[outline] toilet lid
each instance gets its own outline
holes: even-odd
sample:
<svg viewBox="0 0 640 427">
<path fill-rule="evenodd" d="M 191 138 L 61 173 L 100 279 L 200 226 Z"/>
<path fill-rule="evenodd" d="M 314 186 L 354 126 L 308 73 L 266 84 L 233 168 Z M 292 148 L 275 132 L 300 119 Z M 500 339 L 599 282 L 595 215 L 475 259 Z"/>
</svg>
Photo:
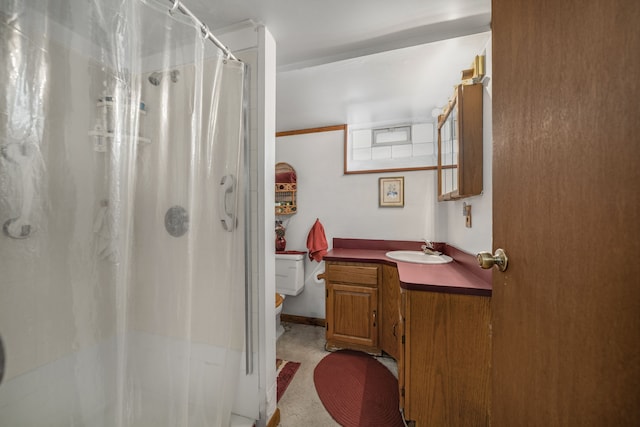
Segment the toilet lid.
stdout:
<svg viewBox="0 0 640 427">
<path fill-rule="evenodd" d="M 280 306 L 283 302 L 283 296 L 278 293 L 276 293 L 276 305 L 275 303 L 276 308 Z"/>
</svg>

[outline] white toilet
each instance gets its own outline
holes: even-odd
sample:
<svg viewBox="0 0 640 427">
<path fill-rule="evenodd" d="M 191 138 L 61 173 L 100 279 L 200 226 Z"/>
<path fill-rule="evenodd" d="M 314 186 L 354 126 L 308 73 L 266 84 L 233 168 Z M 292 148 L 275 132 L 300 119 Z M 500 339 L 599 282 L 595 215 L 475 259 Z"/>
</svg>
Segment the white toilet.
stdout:
<svg viewBox="0 0 640 427">
<path fill-rule="evenodd" d="M 300 294 L 304 287 L 304 252 L 291 252 L 287 253 L 280 253 L 276 254 L 276 303 L 276 337 L 278 338 L 284 333 L 284 329 L 281 324 L 280 317 L 283 302 L 286 295 L 290 295 L 294 296 Z"/>
</svg>

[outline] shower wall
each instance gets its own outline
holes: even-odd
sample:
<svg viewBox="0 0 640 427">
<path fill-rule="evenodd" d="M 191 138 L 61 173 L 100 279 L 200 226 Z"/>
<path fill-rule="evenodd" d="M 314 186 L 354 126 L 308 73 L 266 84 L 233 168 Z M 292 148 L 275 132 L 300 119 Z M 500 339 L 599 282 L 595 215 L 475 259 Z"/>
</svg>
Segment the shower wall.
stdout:
<svg viewBox="0 0 640 427">
<path fill-rule="evenodd" d="M 151 139 L 151 143 L 139 146 L 134 239 L 134 281 L 129 300 L 130 329 L 127 342 L 130 366 L 128 378 L 140 385 L 141 393 L 134 397 L 144 409 L 145 422 L 149 425 L 172 416 L 179 417 L 181 400 L 189 396 L 198 396 L 198 400 L 189 402 L 191 417 L 203 421 L 194 425 L 216 425 L 206 421 L 216 416 L 214 402 L 234 400 L 234 389 L 244 368 L 242 351 L 244 343 L 244 288 L 238 278 L 244 278 L 244 245 L 236 236 L 242 229 L 229 233 L 222 227 L 219 216 L 219 200 L 216 195 L 222 178 L 234 167 L 239 151 L 232 127 L 238 123 L 222 124 L 216 132 L 216 139 L 228 141 L 230 145 L 217 148 L 211 153 L 204 142 L 194 153 L 189 147 L 193 123 L 182 123 L 184 115 L 177 112 L 191 108 L 195 69 L 191 64 L 172 67 L 180 76 L 177 83 L 165 78 L 158 87 L 143 79 L 142 95 L 147 109 L 145 135 Z M 189 216 L 189 230 L 181 238 L 170 235 L 165 228 L 165 214 L 173 205 L 185 208 Z M 218 88 L 226 101 L 223 108 L 233 108 L 233 98 L 226 93 L 232 86 L 228 75 Z M 205 61 L 204 76 L 215 76 L 216 58 Z M 203 94 L 211 94 L 214 81 L 206 78 Z M 170 98 L 169 111 L 159 108 L 164 97 Z M 207 117 L 211 98 L 205 95 L 203 102 Z M 234 179 L 242 185 L 242 177 L 233 171 Z M 201 161 L 195 166 L 194 157 Z M 239 224 L 245 220 L 240 215 Z"/>
<path fill-rule="evenodd" d="M 0 425 L 115 427 L 136 417 L 136 426 L 183 425 L 215 425 L 220 416 L 212 402 L 232 401 L 238 396 L 257 405 L 257 384 L 249 382 L 249 390 L 242 388 L 244 377 L 244 287 L 234 279 L 244 277 L 243 247 L 220 227 L 218 190 L 220 179 L 232 169 L 222 151 L 213 155 L 206 147 L 189 148 L 192 132 L 207 134 L 207 124 L 192 118 L 194 83 L 199 75 L 195 67 L 185 60 L 159 64 L 152 57 L 145 66 L 141 96 L 147 110 L 141 135 L 151 141 L 137 144 L 134 163 L 133 234 L 114 234 L 115 244 L 104 246 L 99 236 L 104 203 L 110 204 L 110 154 L 95 150 L 97 140 L 89 135 L 103 113 L 96 103 L 118 76 L 92 57 L 95 51 L 75 50 L 73 36 L 59 41 L 47 40 L 43 81 L 26 81 L 31 85 L 46 84 L 43 138 L 39 145 L 41 160 L 32 218 L 33 232 L 27 239 L 12 239 L 0 233 L 0 329 L 7 353 L 6 375 L 0 389 Z M 21 198 L 17 168 L 0 155 L 0 220 L 16 217 Z M 176 205 L 185 207 L 189 215 L 189 230 L 184 237 L 170 237 L 165 228 L 165 212 Z M 145 80 L 151 70 L 165 70 L 166 65 L 181 72 L 176 84 L 165 78 L 158 87 Z M 238 123 L 229 122 L 216 129 L 215 138 L 233 140 L 232 128 Z M 10 109 L 0 104 L 0 136 L 5 135 Z M 0 21 L 1 38 L 16 33 L 8 21 Z M 204 75 L 212 74 L 219 64 L 213 59 L 206 61 Z M 19 31 L 19 43 L 30 43 L 30 36 Z M 204 94 L 215 80 L 204 78 Z M 203 106 L 210 106 L 211 98 L 203 97 Z M 32 44 L 35 56 L 42 42 Z M 0 83 L 14 76 L 0 74 Z M 224 98 L 229 86 L 219 85 Z M 123 251 L 131 251 L 129 264 Z"/>
<path fill-rule="evenodd" d="M 116 309 L 112 266 L 97 260 L 93 236 L 94 219 L 99 208 L 98 199 L 105 170 L 87 135 L 88 125 L 96 120 L 95 97 L 106 77 L 103 68 L 81 53 L 51 42 L 42 60 L 44 75 L 32 72 L 36 61 L 21 65 L 27 84 L 45 84 L 38 81 L 28 81 L 29 75 L 40 75 L 50 82 L 42 108 L 47 116 L 39 149 L 39 161 L 34 179 L 39 184 L 34 194 L 31 218 L 32 234 L 26 239 L 12 239 L 3 234 L 0 238 L 0 329 L 6 348 L 6 373 L 0 392 L 0 425 L 67 426 L 71 419 L 79 425 L 113 425 L 103 415 L 104 408 L 114 400 L 115 342 L 115 319 Z M 1 221 L 17 216 L 22 197 L 20 171 L 4 157 L 0 157 Z M 40 49 L 28 35 L 14 31 L 4 19 L 0 24 L 1 37 L 13 38 L 14 47 L 27 48 L 36 59 Z M 1 107 L 0 135 L 6 136 L 11 115 L 19 113 L 15 107 L 5 105 Z M 2 74 L 0 81 L 7 82 L 10 76 Z M 90 88 L 73 91 L 73 87 Z"/>
<path fill-rule="evenodd" d="M 220 278 L 230 280 L 232 267 L 236 269 L 235 274 L 243 273 L 243 247 L 239 244 L 234 247 L 234 253 L 229 254 L 229 245 L 233 243 L 233 234 L 225 231 L 220 222 L 217 192 L 221 178 L 226 175 L 224 152 L 208 153 L 204 147 L 200 154 L 191 154 L 188 145 L 190 123 L 182 123 L 184 116 L 173 112 L 190 108 L 192 97 L 188 90 L 193 87 L 194 67 L 189 65 L 171 68 L 180 72 L 180 79 L 175 83 L 163 81 L 164 87 L 156 87 L 144 81 L 142 96 L 147 107 L 145 133 L 152 143 L 139 145 L 135 219 L 135 236 L 134 257 L 136 286 L 132 294 L 132 328 L 138 331 L 190 339 L 215 345 L 226 344 L 227 333 L 211 326 L 229 323 L 226 293 L 230 291 L 224 286 L 211 286 Z M 165 213 L 173 206 L 183 206 L 189 214 L 189 230 L 183 237 L 172 237 L 165 228 Z M 184 294 L 183 286 L 193 286 L 192 302 L 187 304 L 200 319 L 193 319 L 192 325 L 182 324 L 175 319 L 184 313 L 169 314 L 181 305 Z M 204 75 L 215 76 L 216 59 L 205 61 Z M 173 111 L 157 111 L 165 95 L 172 100 L 170 107 Z M 204 165 L 195 167 L 191 156 L 202 156 Z M 237 158 L 239 148 L 234 144 L 227 151 Z M 242 302 L 244 288 L 239 286 L 234 289 Z M 205 82 L 209 86 L 202 91 L 210 94 L 213 78 Z M 211 101 L 206 95 L 202 103 L 208 106 Z M 223 85 L 220 89 L 223 93 L 228 88 Z M 187 276 L 193 283 L 184 283 Z M 232 140 L 233 135 L 229 134 L 225 138 Z M 240 335 L 240 348 L 244 341 Z M 221 133 L 229 132 L 223 127 Z M 198 195 L 189 194 L 195 190 Z"/>
</svg>

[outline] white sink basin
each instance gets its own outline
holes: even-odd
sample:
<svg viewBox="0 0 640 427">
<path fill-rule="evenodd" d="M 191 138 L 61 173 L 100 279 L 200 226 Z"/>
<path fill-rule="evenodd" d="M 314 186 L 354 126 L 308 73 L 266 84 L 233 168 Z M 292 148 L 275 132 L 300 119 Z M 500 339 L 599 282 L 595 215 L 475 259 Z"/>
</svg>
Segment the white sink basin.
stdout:
<svg viewBox="0 0 640 427">
<path fill-rule="evenodd" d="M 386 253 L 386 256 L 395 260 L 406 262 L 414 263 L 427 264 L 443 264 L 452 262 L 452 258 L 446 255 L 428 255 L 421 251 L 415 251 L 401 250 L 399 251 L 391 251 Z"/>
</svg>

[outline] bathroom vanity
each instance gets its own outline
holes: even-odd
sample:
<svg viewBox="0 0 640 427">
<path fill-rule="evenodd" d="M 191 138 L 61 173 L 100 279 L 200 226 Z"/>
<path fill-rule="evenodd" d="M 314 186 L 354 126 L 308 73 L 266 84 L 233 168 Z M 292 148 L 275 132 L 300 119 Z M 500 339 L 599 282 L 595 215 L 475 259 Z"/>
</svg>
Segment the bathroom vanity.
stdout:
<svg viewBox="0 0 640 427">
<path fill-rule="evenodd" d="M 379 322 L 378 293 L 382 284 L 381 265 L 373 264 L 332 262 L 327 262 L 325 271 L 326 295 L 326 336 L 328 348 L 335 349 L 346 347 L 379 354 L 378 334 Z"/>
<path fill-rule="evenodd" d="M 393 266 L 375 263 L 327 261 L 325 271 L 326 295 L 326 343 L 327 349 L 334 350 L 345 348 L 355 349 L 378 355 L 383 351 L 397 359 L 398 355 L 399 313 L 400 290 L 397 271 Z"/>
<path fill-rule="evenodd" d="M 325 258 L 326 310 L 326 343 L 329 350 L 344 348 L 360 350 L 375 354 L 385 353 L 395 358 L 398 364 L 400 404 L 406 420 L 417 426 L 446 425 L 489 425 L 490 369 L 490 317 L 491 273 L 476 266 L 475 257 L 443 244 L 438 248 L 455 259 L 450 264 L 432 265 L 416 264 L 393 260 L 385 255 L 388 250 L 420 250 L 420 242 L 411 242 L 345 239 L 334 239 L 333 248 Z"/>
</svg>

